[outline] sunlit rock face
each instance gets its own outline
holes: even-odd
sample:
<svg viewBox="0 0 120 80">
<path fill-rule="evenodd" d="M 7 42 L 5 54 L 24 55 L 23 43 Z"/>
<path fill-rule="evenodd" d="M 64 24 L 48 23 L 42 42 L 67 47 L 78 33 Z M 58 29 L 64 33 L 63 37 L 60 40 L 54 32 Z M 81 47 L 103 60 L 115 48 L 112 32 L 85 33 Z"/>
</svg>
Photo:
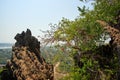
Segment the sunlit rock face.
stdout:
<svg viewBox="0 0 120 80">
<path fill-rule="evenodd" d="M 45 59 L 40 55 L 40 43 L 34 36 L 33 37 L 31 32 L 28 28 L 26 32 L 23 31 L 20 35 L 19 32 L 15 37 L 16 42 L 12 49 L 12 55 L 11 60 L 7 63 L 6 67 L 7 66 L 9 72 L 12 77 L 13 80 L 53 80 L 53 72 L 54 74 L 53 69 L 53 65 L 46 63 Z"/>
</svg>

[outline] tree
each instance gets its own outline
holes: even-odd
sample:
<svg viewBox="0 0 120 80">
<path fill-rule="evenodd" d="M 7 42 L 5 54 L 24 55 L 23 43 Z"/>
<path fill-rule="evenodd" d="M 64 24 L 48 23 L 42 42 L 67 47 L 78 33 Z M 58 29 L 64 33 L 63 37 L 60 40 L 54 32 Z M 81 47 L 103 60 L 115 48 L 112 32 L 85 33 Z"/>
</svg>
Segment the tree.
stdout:
<svg viewBox="0 0 120 80">
<path fill-rule="evenodd" d="M 74 54 L 78 53 L 78 51 L 83 52 L 81 53 L 82 57 L 81 56 L 80 60 L 83 64 L 83 67 L 79 69 L 78 68 L 75 69 L 75 71 L 76 72 L 76 69 L 77 69 L 77 73 L 74 72 L 74 76 L 72 75 L 71 74 L 71 79 L 74 79 L 75 77 L 76 76 L 81 79 L 95 79 L 93 80 L 102 79 L 108 79 L 106 80 L 113 79 L 111 80 L 117 79 L 116 75 L 117 73 L 118 67 L 115 66 L 119 66 L 118 65 L 115 52 L 112 52 L 112 57 L 108 57 L 111 55 L 104 56 L 108 53 L 104 53 L 108 51 L 105 51 L 103 52 L 104 49 L 109 49 L 103 46 L 97 46 L 96 43 L 98 43 L 101 41 L 103 41 L 103 43 L 106 39 L 106 35 L 110 35 L 108 33 L 107 34 L 98 22 L 97 24 L 97 20 L 101 20 L 104 21 L 110 25 L 113 26 L 119 23 L 117 22 L 116 17 L 117 17 L 120 10 L 120 0 L 92 0 L 93 1 L 92 6 L 94 6 L 94 10 L 90 10 L 84 6 L 82 8 L 78 7 L 78 9 L 80 12 L 80 16 L 75 19 L 76 20 L 70 21 L 69 19 L 63 18 L 59 23 L 55 25 L 51 25 L 52 29 L 46 32 L 48 37 L 44 39 L 47 43 L 51 42 L 53 43 L 55 42 L 57 44 L 58 48 L 64 48 L 64 50 L 63 52 L 69 51 L 70 55 L 72 54 L 74 57 Z M 108 64 L 107 64 L 103 62 L 102 65 L 108 66 L 106 67 L 100 67 L 101 65 L 100 60 L 110 60 Z M 86 2 L 92 1 L 90 0 L 80 0 L 80 1 L 84 2 L 88 1 Z M 116 62 L 112 67 L 111 69 L 111 64 L 113 64 L 113 62 Z M 111 49 L 112 47 L 111 43 L 110 45 L 109 43 L 110 47 Z M 102 37 L 105 36 L 105 38 Z M 96 56 L 97 58 L 97 59 L 95 58 Z M 93 52 L 88 52 L 91 51 Z M 114 76 L 113 78 L 111 77 Z M 91 72 L 93 73 L 90 73 Z"/>
</svg>

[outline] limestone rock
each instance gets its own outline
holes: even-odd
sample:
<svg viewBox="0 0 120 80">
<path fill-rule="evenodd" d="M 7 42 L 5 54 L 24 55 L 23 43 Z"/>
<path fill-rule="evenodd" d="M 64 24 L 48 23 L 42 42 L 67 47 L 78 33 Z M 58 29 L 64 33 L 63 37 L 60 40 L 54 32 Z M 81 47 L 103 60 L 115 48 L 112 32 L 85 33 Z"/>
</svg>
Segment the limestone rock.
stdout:
<svg viewBox="0 0 120 80">
<path fill-rule="evenodd" d="M 118 79 L 116 80 L 120 80 L 120 29 L 119 31 L 120 27 L 117 27 L 120 26 L 119 22 L 120 24 L 120 21 L 117 21 L 118 24 L 115 25 L 118 25 L 113 27 L 105 22 L 106 21 L 97 20 L 97 22 L 101 24 L 103 27 L 109 34 L 111 38 L 112 43 L 111 41 L 112 45 L 114 45 L 114 48 L 117 53 L 119 66 L 118 77 Z M 117 18 L 120 20 L 120 17 Z"/>
<path fill-rule="evenodd" d="M 28 28 L 26 32 L 23 31 L 21 34 L 17 34 L 15 37 L 16 41 L 15 46 L 13 46 L 12 51 L 12 56 L 11 60 L 6 64 L 8 65 L 6 65 L 10 74 L 11 77 L 12 75 L 13 80 L 53 80 L 54 75 L 53 77 L 54 72 L 53 69 L 53 65 L 46 63 L 44 58 L 40 55 L 40 43 L 34 36 L 33 37 L 31 32 Z"/>
</svg>

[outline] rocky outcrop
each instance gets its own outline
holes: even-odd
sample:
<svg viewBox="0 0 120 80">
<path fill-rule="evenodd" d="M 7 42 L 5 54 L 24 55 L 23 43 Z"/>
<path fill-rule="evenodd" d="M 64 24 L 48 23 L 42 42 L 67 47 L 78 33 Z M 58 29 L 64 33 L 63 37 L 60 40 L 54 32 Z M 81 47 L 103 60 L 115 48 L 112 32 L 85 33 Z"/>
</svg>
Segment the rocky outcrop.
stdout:
<svg viewBox="0 0 120 80">
<path fill-rule="evenodd" d="M 99 22 L 103 27 L 110 35 L 111 39 L 113 40 L 112 43 L 112 44 L 116 46 L 119 45 L 120 45 L 120 31 L 117 29 L 111 26 L 105 22 L 100 20 L 97 20 L 97 22 Z"/>
<path fill-rule="evenodd" d="M 42 63 L 42 61 L 40 57 L 40 43 L 34 36 L 33 37 L 31 32 L 28 28 L 25 34 L 24 30 L 21 34 L 18 33 L 15 37 L 14 39 L 16 40 L 15 47 L 23 47 L 21 46 L 27 47 L 28 50 L 35 53 L 36 57 L 37 56 L 41 63 Z"/>
<path fill-rule="evenodd" d="M 23 31 L 21 34 L 17 34 L 15 37 L 16 41 L 15 46 L 13 46 L 12 51 L 12 57 L 10 61 L 8 62 L 7 67 L 9 72 L 12 77 L 13 80 L 53 80 L 54 74 L 53 69 L 53 65 L 46 63 L 44 58 L 40 55 L 40 42 L 33 36 L 32 35 L 30 30 L 28 28 L 26 32 Z"/>
<path fill-rule="evenodd" d="M 112 26 L 105 22 L 106 21 L 97 20 L 97 22 L 101 24 L 103 27 L 109 34 L 111 38 L 111 43 L 114 47 L 115 52 L 116 51 L 118 58 L 119 62 L 118 60 L 119 65 L 118 78 L 117 80 L 120 80 L 120 26 L 119 28 L 120 24 L 120 16 L 118 16 L 118 20 L 117 23 L 119 23 L 115 25 L 118 25 L 113 27 Z"/>
</svg>

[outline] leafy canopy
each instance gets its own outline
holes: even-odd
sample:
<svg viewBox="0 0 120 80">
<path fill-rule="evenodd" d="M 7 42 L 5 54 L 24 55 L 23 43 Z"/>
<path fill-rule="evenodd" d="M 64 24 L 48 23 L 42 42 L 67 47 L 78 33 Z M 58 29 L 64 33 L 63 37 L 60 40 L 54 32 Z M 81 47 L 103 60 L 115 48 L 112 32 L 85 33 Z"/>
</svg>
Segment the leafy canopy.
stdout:
<svg viewBox="0 0 120 80">
<path fill-rule="evenodd" d="M 103 35 L 107 35 L 106 34 L 102 28 L 96 21 L 98 20 L 102 20 L 108 23 L 111 23 L 116 24 L 116 17 L 120 11 L 120 0 L 79 0 L 83 2 L 88 2 L 92 1 L 91 6 L 95 7 L 91 10 L 85 6 L 81 7 L 78 7 L 79 12 L 80 10 L 80 15 L 74 20 L 72 21 L 68 19 L 64 18 L 57 24 L 53 25 L 51 23 L 51 30 L 48 30 L 46 35 L 45 42 L 49 43 L 50 42 L 54 43 L 54 45 L 57 45 L 57 48 L 61 48 L 63 52 L 68 51 L 69 51 L 70 54 L 76 54 L 76 50 L 79 51 L 84 51 L 93 50 L 97 48 L 96 43 L 101 41 L 105 41 L 105 39 L 102 39 Z M 97 60 L 96 62 L 92 55 L 90 57 L 86 57 L 86 55 L 84 55 L 81 60 L 85 63 L 84 64 L 83 68 L 75 70 L 76 71 L 74 74 L 74 70 L 70 75 L 72 80 L 73 79 L 79 79 L 83 80 L 87 78 L 95 80 L 96 77 L 100 76 L 104 76 L 100 78 L 102 79 L 101 80 L 105 79 L 106 80 L 112 79 L 111 75 L 115 74 L 117 69 L 116 66 L 113 65 L 113 69 L 112 70 L 108 69 L 102 69 L 99 67 L 100 65 Z M 89 76 L 93 74 L 92 73 L 90 74 L 87 69 L 88 69 L 94 72 L 95 71 L 99 72 L 101 74 L 94 74 L 93 76 Z M 114 55 L 110 62 L 112 65 L 112 62 L 116 62 L 117 59 Z M 64 47 L 64 51 L 63 49 Z M 82 73 L 79 73 L 80 72 Z M 95 78 L 92 78 L 93 77 Z"/>
</svg>

